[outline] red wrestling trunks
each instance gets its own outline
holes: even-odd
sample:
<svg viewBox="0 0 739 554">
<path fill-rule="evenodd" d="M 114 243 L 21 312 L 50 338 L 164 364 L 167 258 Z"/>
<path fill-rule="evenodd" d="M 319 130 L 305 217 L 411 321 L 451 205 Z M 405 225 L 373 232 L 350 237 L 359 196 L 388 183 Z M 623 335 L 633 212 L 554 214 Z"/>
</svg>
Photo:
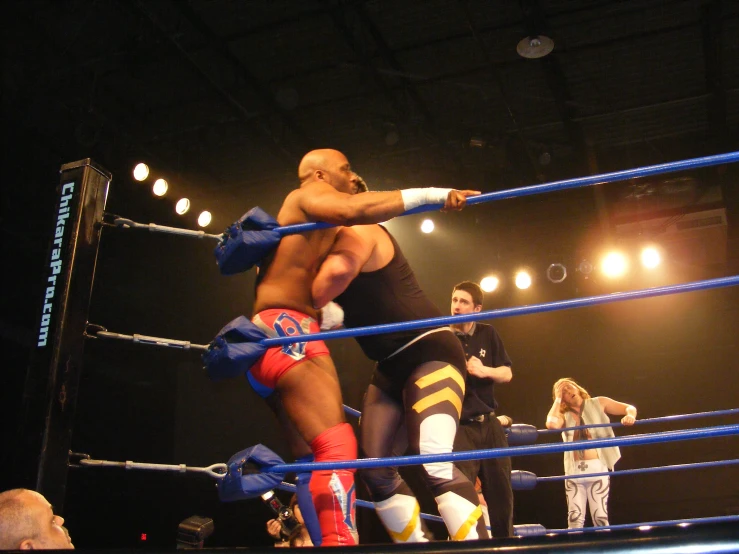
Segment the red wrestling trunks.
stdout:
<svg viewBox="0 0 739 554">
<path fill-rule="evenodd" d="M 264 387 L 274 389 L 279 379 L 294 366 L 310 358 L 329 354 L 329 350 L 323 341 L 313 341 L 288 344 L 270 348 L 250 369 L 251 378 Z M 298 311 L 287 309 L 268 309 L 257 313 L 251 321 L 262 330 L 271 338 L 311 334 L 321 332 L 318 322 L 309 316 Z"/>
</svg>

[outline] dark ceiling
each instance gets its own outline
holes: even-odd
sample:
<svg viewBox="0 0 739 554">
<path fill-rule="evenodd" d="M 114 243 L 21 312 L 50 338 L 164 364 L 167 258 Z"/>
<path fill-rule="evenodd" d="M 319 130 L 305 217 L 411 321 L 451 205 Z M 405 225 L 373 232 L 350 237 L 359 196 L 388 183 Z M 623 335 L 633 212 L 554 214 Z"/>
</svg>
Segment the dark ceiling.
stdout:
<svg viewBox="0 0 739 554">
<path fill-rule="evenodd" d="M 26 129 L 37 150 L 54 152 L 63 162 L 89 156 L 114 171 L 139 158 L 149 162 L 154 174 L 168 177 L 176 193 L 190 195 L 195 206 L 210 207 L 219 225 L 227 224 L 271 189 L 290 190 L 299 158 L 310 148 L 329 146 L 343 149 L 374 188 L 443 183 L 493 190 L 637 165 L 729 150 L 739 119 L 739 4 L 728 0 L 542 1 L 441 0 L 400 2 L 370 0 L 284 1 L 188 0 L 33 0 L 6 3 L 4 94 L 6 117 Z M 523 59 L 515 47 L 526 36 L 539 34 L 553 38 L 555 51 L 540 59 Z"/>
</svg>

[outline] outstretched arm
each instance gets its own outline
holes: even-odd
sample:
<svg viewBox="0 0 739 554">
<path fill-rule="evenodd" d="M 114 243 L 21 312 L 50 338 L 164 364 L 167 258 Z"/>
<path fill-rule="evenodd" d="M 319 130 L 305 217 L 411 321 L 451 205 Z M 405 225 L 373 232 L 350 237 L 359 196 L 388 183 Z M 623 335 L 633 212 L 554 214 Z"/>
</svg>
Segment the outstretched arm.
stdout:
<svg viewBox="0 0 739 554">
<path fill-rule="evenodd" d="M 353 195 L 340 192 L 327 183 L 317 182 L 297 191 L 299 207 L 309 221 L 319 221 L 342 225 L 358 225 L 382 222 L 397 216 L 408 210 L 421 205 L 444 203 L 444 211 L 461 210 L 465 205 L 467 196 L 479 195 L 479 191 L 425 188 L 410 189 L 382 192 L 371 192 Z"/>
<path fill-rule="evenodd" d="M 614 400 L 608 397 L 596 397 L 605 412 L 611 415 L 620 415 L 625 416 L 621 419 L 621 423 L 625 425 L 633 425 L 637 416 L 637 409 L 632 405 L 617 401 Z"/>
<path fill-rule="evenodd" d="M 313 283 L 312 291 L 314 307 L 320 308 L 343 292 L 359 273 L 371 256 L 376 244 L 367 234 L 362 232 L 362 227 L 352 228 L 345 227 L 339 230 L 331 250 L 319 269 L 318 273 Z"/>
</svg>

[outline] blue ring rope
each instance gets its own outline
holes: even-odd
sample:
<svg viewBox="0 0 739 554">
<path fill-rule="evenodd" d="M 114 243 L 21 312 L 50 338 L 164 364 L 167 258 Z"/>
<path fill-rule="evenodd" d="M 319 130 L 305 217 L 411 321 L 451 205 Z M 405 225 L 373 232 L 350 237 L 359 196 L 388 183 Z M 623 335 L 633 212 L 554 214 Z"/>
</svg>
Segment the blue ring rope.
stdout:
<svg viewBox="0 0 739 554">
<path fill-rule="evenodd" d="M 722 410 L 675 415 L 671 416 L 666 416 L 636 420 L 632 426 L 636 425 L 652 423 L 677 421 L 707 417 L 739 414 L 739 408 Z M 613 423 L 592 424 L 577 426 L 565 427 L 558 429 L 538 429 L 536 433 L 543 434 L 549 434 L 560 433 L 565 431 L 604 427 L 610 427 L 614 428 L 621 427 L 630 427 L 618 422 L 612 422 Z M 345 410 L 352 415 L 351 409 L 345 406 Z M 360 415 L 358 411 L 356 415 Z"/>
<path fill-rule="evenodd" d="M 390 458 L 369 458 L 349 461 L 279 464 L 263 468 L 263 472 L 276 473 L 301 472 L 305 471 L 416 465 L 430 463 L 463 461 L 540 454 L 559 453 L 582 449 L 582 442 L 555 443 L 491 449 L 476 450 L 438 454 L 394 457 Z M 627 446 L 729 436 L 739 434 L 739 423 L 720 426 L 646 434 L 633 435 L 600 439 L 588 440 L 588 449 L 618 446 Z"/>
<path fill-rule="evenodd" d="M 690 159 L 595 175 L 569 179 L 482 194 L 477 196 L 467 198 L 467 204 L 471 205 L 491 201 L 532 195 L 555 191 L 607 183 L 648 176 L 735 162 L 739 161 L 739 151 Z M 322 229 L 335 226 L 324 222 L 306 223 L 279 227 L 275 229 L 281 236 Z M 444 204 L 422 205 L 400 215 L 409 215 L 428 211 L 439 210 Z"/>
<path fill-rule="evenodd" d="M 739 414 L 739 408 L 692 413 L 641 419 L 634 421 L 634 425 L 679 421 L 709 417 L 732 415 Z M 560 429 L 538 429 L 536 433 L 543 434 L 547 434 L 560 433 L 565 431 L 586 429 L 600 427 L 630 427 L 618 422 L 613 423 L 593 424 L 569 427 L 564 427 Z M 344 412 L 355 417 L 360 417 L 362 412 L 344 404 L 343 406 Z"/>
<path fill-rule="evenodd" d="M 372 335 L 464 323 L 513 316 L 524 315 L 604 304 L 620 301 L 652 297 L 739 285 L 739 276 L 731 276 L 638 290 L 586 297 L 546 303 L 492 310 L 453 316 L 446 316 L 405 322 L 344 329 L 311 334 L 263 339 L 259 343 L 269 347 L 294 343 Z"/>
<path fill-rule="evenodd" d="M 716 467 L 734 465 L 739 464 L 739 459 L 725 460 L 672 465 L 624 470 L 577 475 L 564 475 L 556 476 L 536 477 L 537 483 L 542 482 L 551 482 L 569 480 L 573 480 L 582 478 L 606 476 L 615 476 L 639 474 L 654 473 L 664 471 L 675 471 L 707 467 Z"/>
</svg>

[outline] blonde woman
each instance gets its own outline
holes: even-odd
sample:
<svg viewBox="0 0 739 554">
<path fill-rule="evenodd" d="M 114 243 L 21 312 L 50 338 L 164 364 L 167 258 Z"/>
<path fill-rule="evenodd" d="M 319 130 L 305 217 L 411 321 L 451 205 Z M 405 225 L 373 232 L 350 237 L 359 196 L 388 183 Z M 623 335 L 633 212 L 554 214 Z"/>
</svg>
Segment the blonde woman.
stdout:
<svg viewBox="0 0 739 554">
<path fill-rule="evenodd" d="M 622 415 L 621 424 L 631 425 L 636 421 L 637 411 L 634 406 L 602 396 L 591 398 L 587 391 L 570 378 L 558 379 L 553 388 L 553 404 L 548 414 L 546 426 L 549 430 L 610 422 L 608 415 Z M 609 476 L 596 476 L 564 480 L 568 507 L 568 528 L 583 528 L 586 508 L 589 504 L 593 526 L 609 526 L 608 514 Z M 613 471 L 614 466 L 620 458 L 620 452 L 618 447 L 587 449 L 584 444 L 582 449 L 564 453 L 564 463 L 565 475 L 585 475 Z M 597 427 L 589 429 L 562 431 L 563 442 L 570 442 L 613 437 L 612 427 Z"/>
</svg>

